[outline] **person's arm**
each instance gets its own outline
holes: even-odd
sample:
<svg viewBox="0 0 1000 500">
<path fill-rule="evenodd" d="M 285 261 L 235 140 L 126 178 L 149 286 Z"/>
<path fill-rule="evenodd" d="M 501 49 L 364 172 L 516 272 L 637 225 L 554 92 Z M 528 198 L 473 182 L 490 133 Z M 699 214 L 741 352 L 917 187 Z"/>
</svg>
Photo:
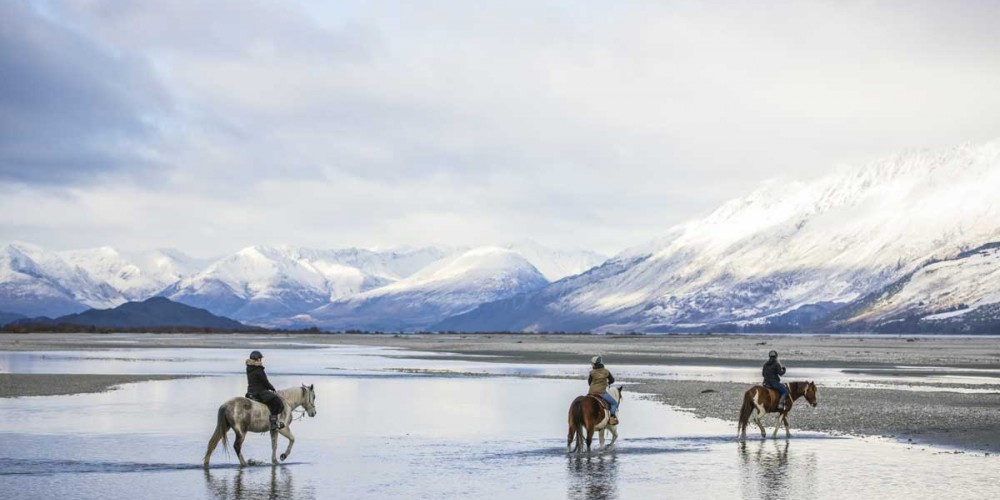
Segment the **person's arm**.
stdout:
<svg viewBox="0 0 1000 500">
<path fill-rule="evenodd" d="M 592 384 L 593 375 L 592 373 L 588 375 L 588 385 Z"/>
<path fill-rule="evenodd" d="M 608 380 L 609 386 L 612 384 L 614 384 L 615 380 L 614 376 L 609 372 L 608 376 Z"/>
<path fill-rule="evenodd" d="M 261 372 L 263 384 L 264 385 L 270 390 L 276 392 L 276 390 L 274 386 L 270 383 L 268 378 L 265 372 Z"/>
<path fill-rule="evenodd" d="M 780 363 L 778 363 L 778 370 L 780 375 L 784 375 L 786 371 L 786 368 Z"/>
</svg>

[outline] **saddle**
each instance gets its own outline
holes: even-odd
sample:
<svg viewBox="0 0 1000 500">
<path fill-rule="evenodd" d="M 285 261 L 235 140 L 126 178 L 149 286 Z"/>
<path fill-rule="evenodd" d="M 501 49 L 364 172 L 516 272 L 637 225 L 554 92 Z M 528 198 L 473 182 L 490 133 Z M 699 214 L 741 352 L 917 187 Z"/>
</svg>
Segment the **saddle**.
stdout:
<svg viewBox="0 0 1000 500">
<path fill-rule="evenodd" d="M 588 394 L 588 396 L 596 400 L 603 409 L 610 412 L 611 407 L 609 402 L 600 395 L 596 394 Z"/>
</svg>

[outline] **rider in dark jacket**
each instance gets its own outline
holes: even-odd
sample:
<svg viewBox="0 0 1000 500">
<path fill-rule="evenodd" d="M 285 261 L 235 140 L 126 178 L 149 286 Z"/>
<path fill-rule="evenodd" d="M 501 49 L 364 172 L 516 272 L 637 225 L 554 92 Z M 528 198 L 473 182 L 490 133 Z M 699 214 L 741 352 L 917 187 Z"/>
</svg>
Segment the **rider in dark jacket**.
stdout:
<svg viewBox="0 0 1000 500">
<path fill-rule="evenodd" d="M 784 366 L 777 360 L 778 354 L 773 350 L 769 352 L 769 359 L 763 366 L 762 372 L 764 380 L 763 385 L 779 392 L 780 398 L 777 407 L 779 411 L 785 410 L 785 404 L 788 394 L 788 389 L 784 384 L 780 383 L 780 376 L 785 374 L 786 370 Z"/>
<path fill-rule="evenodd" d="M 250 358 L 246 360 L 246 371 L 248 384 L 247 395 L 248 398 L 255 399 L 267 405 L 270 412 L 269 422 L 271 431 L 284 427 L 276 421 L 284 407 L 284 403 L 276 393 L 276 389 L 268 380 L 263 364 L 263 356 L 260 352 L 255 350 L 250 354 Z"/>
</svg>

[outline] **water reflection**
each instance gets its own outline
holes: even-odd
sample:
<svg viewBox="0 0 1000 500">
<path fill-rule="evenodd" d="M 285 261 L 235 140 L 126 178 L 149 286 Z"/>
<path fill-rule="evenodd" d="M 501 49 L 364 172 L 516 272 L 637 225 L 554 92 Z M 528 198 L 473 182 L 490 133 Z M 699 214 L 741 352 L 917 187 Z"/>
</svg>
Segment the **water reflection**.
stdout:
<svg viewBox="0 0 1000 500">
<path fill-rule="evenodd" d="M 572 455 L 566 460 L 569 473 L 567 499 L 618 499 L 618 467 L 616 454 L 612 453 L 593 456 L 580 456 Z"/>
<path fill-rule="evenodd" d="M 314 498 L 310 491 L 295 491 L 291 470 L 287 466 L 278 467 L 244 468 L 223 471 L 207 469 L 204 472 L 207 487 L 212 498 L 220 500 L 251 500 L 299 498 Z"/>
<path fill-rule="evenodd" d="M 815 495 L 815 481 L 816 458 L 815 452 L 810 450 L 789 456 L 790 440 L 768 440 L 740 442 L 739 451 L 743 498 L 786 498 L 803 495 L 810 497 Z"/>
</svg>

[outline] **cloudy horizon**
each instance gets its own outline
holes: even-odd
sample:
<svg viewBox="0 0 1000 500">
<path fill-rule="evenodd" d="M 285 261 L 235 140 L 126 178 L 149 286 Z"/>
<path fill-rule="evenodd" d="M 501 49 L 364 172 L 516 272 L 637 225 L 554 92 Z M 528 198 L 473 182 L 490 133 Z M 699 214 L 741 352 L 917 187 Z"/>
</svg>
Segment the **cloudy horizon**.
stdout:
<svg viewBox="0 0 1000 500">
<path fill-rule="evenodd" d="M 859 164 L 905 150 L 941 148 L 1000 139 L 1000 37 L 994 28 L 1000 5 L 990 2 L 743 3 L 488 2 L 439 2 L 427 5 L 401 2 L 124 2 L 81 0 L 2 3 L 0 14 L 0 242 L 26 241 L 57 250 L 108 245 L 131 251 L 169 246 L 202 258 L 257 244 L 315 247 L 473 246 L 531 240 L 553 248 L 593 250 L 608 255 L 662 236 L 672 225 L 703 215 L 769 179 L 812 179 L 840 164 Z"/>
</svg>

